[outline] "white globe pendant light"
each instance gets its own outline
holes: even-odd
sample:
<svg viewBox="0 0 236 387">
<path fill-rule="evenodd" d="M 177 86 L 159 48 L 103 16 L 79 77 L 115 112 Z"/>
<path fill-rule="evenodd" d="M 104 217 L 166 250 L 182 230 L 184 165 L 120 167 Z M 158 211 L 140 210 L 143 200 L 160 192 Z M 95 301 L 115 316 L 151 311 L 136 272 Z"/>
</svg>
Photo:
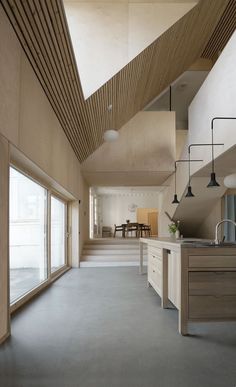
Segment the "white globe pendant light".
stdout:
<svg viewBox="0 0 236 387">
<path fill-rule="evenodd" d="M 113 129 L 109 129 L 104 132 L 104 141 L 109 142 L 113 142 L 117 140 L 119 136 L 119 132 L 117 130 Z M 112 106 L 111 103 L 108 107 L 109 121 L 111 126 L 111 116 Z"/>
<path fill-rule="evenodd" d="M 109 129 L 104 132 L 104 140 L 107 142 L 113 142 L 117 140 L 119 136 L 119 135 L 118 131 L 113 129 Z"/>
<path fill-rule="evenodd" d="M 236 173 L 229 175 L 224 178 L 224 186 L 228 188 L 236 188 Z"/>
</svg>

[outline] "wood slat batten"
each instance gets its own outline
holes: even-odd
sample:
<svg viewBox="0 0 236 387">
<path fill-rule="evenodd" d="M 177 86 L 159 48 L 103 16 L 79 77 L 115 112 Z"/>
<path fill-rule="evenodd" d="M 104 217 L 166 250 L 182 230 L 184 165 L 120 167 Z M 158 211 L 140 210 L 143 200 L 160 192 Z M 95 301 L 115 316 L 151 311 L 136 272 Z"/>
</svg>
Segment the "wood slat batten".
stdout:
<svg viewBox="0 0 236 387">
<path fill-rule="evenodd" d="M 202 1 L 191 11 L 182 18 L 140 54 L 136 57 L 104 85 L 101 88 L 116 96 L 116 108 L 119 113 L 119 117 L 114 117 L 113 126 L 118 125 L 117 130 L 148 104 L 186 70 L 190 67 L 193 62 L 199 58 L 205 47 L 206 43 L 214 30 L 228 2 L 223 0 L 210 0 L 208 1 Z M 92 99 L 97 99 L 102 106 L 103 102 L 96 91 L 88 100 L 90 104 Z M 105 105 L 99 112 L 105 111 Z"/>
<path fill-rule="evenodd" d="M 202 54 L 202 57 L 205 58 L 212 59 L 218 56 L 218 53 L 222 51 L 230 38 L 236 29 L 236 0 L 230 0 L 229 3 L 224 12 L 211 37 Z"/>
<path fill-rule="evenodd" d="M 24 32 L 24 25 L 19 25 L 15 18 L 15 15 L 11 12 L 11 8 L 6 2 L 2 1 L 5 10 L 9 16 L 9 19 L 18 37 L 27 56 L 34 70 L 39 81 L 53 108 L 62 127 L 69 128 L 69 124 L 66 120 L 62 110 L 60 108 L 55 97 L 52 92 L 52 90 L 50 87 L 50 82 L 47 78 L 45 73 L 41 73 L 38 65 L 35 66 L 34 58 L 31 52 L 28 44 L 25 39 Z M 75 143 L 73 143 L 71 136 L 68 130 L 68 137 L 74 151 L 78 158 L 79 157 L 78 150 Z"/>
<path fill-rule="evenodd" d="M 86 100 L 83 94 L 62 0 L 27 0 L 23 1 L 15 0 L 1 0 L 4 9 L 40 82 L 77 157 L 81 163 L 102 144 L 104 131 L 111 128 L 119 129 L 155 98 L 186 70 L 201 56 L 212 59 L 224 46 L 235 29 L 236 25 L 236 0 L 200 0 L 198 4 L 130 62 L 120 71 Z M 112 103 L 112 112 L 107 110 Z"/>
<path fill-rule="evenodd" d="M 74 126 L 78 127 L 71 113 L 70 108 L 64 87 L 61 83 L 62 69 L 58 67 L 60 62 L 51 56 L 52 50 L 55 56 L 55 47 L 50 51 L 48 43 L 46 39 L 51 39 L 51 35 L 49 35 L 47 30 L 43 29 L 39 19 L 39 14 L 34 1 L 20 2 L 22 1 L 6 1 L 2 0 L 2 4 L 11 22 L 27 56 L 51 104 L 77 156 L 80 161 L 85 158 L 90 154 L 86 147 L 78 141 L 77 135 L 77 131 Z M 53 20 L 50 14 L 48 20 Z M 44 48 L 47 43 L 47 50 Z"/>
</svg>

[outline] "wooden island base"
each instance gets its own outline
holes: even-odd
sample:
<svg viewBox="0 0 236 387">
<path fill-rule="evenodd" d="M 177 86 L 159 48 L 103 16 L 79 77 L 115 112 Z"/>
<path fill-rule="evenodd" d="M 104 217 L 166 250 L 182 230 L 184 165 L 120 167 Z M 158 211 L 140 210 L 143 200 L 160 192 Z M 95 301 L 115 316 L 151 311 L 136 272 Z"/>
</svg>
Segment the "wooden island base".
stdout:
<svg viewBox="0 0 236 387">
<path fill-rule="evenodd" d="M 140 238 L 140 249 L 142 254 L 142 244 L 146 243 L 148 247 L 148 285 L 152 286 L 161 298 L 161 303 L 163 308 L 169 308 L 170 302 L 179 310 L 179 332 L 183 335 L 188 335 L 188 324 L 191 322 L 202 322 L 229 321 L 236 320 L 236 246 L 211 247 L 201 246 L 199 247 L 198 243 L 183 243 L 181 240 L 173 241 L 169 238 Z"/>
</svg>

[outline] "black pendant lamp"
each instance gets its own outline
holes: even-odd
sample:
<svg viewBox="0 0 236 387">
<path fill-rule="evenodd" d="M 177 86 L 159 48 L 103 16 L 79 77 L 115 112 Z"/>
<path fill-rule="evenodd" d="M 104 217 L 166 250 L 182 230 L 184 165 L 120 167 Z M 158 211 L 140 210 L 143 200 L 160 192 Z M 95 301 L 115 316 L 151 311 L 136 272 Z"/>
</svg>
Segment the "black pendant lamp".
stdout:
<svg viewBox="0 0 236 387">
<path fill-rule="evenodd" d="M 185 196 L 186 198 L 190 197 L 194 197 L 195 196 L 192 192 L 192 187 L 189 185 L 187 188 L 187 192 Z"/>
<path fill-rule="evenodd" d="M 190 158 L 190 153 L 189 151 L 188 158 L 188 170 L 189 176 L 188 183 L 187 192 L 185 196 L 186 198 L 193 197 L 194 197 L 194 194 L 192 192 L 191 181 L 190 166 L 191 161 Z"/>
<path fill-rule="evenodd" d="M 217 120 L 236 120 L 236 117 L 214 117 L 211 122 L 211 129 L 212 145 L 211 143 L 212 149 L 212 169 L 210 177 L 210 181 L 207 186 L 209 188 L 218 187 L 221 185 L 217 182 L 216 178 L 215 169 L 214 150 L 214 121 Z"/>
<path fill-rule="evenodd" d="M 175 175 L 175 189 L 174 198 L 172 202 L 172 204 L 178 204 L 180 203 L 178 199 L 176 191 L 177 191 L 176 188 L 176 178 L 177 166 L 175 161 L 175 173 L 174 171 Z"/>
<path fill-rule="evenodd" d="M 187 197 L 193 197 L 194 195 L 192 193 L 190 183 L 190 163 L 193 162 L 200 162 L 204 160 L 190 160 L 190 156 L 189 155 L 189 159 L 183 160 L 176 160 L 175 163 L 175 190 L 174 197 L 172 203 L 173 204 L 178 204 L 180 203 L 177 196 L 176 182 L 177 164 L 177 163 L 181 163 L 188 162 L 189 164 L 189 179 L 188 190 L 186 196 Z"/>
</svg>

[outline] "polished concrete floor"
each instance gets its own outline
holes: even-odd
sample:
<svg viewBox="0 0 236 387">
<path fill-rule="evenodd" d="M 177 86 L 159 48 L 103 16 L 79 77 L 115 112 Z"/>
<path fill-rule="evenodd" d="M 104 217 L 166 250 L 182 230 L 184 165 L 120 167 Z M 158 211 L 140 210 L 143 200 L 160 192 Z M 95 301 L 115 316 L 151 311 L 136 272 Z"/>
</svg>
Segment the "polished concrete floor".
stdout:
<svg viewBox="0 0 236 387">
<path fill-rule="evenodd" d="M 12 337 L 0 349 L 0 387 L 7 387 L 177 387 L 234 387 L 236 383 L 236 323 L 220 324 L 199 324 L 191 327 L 191 336 L 181 337 L 177 331 L 177 312 L 173 310 L 161 310 L 160 300 L 152 288 L 146 288 L 146 276 L 139 276 L 136 268 L 88 268 L 71 270 L 37 298 L 14 316 L 12 320 Z"/>
<path fill-rule="evenodd" d="M 37 286 L 45 279 L 46 279 L 46 274 L 45 272 L 44 279 L 40 278 L 40 270 L 35 268 L 18 268 L 16 269 L 11 269 L 10 272 L 10 300 L 11 304 L 13 302 Z"/>
</svg>

